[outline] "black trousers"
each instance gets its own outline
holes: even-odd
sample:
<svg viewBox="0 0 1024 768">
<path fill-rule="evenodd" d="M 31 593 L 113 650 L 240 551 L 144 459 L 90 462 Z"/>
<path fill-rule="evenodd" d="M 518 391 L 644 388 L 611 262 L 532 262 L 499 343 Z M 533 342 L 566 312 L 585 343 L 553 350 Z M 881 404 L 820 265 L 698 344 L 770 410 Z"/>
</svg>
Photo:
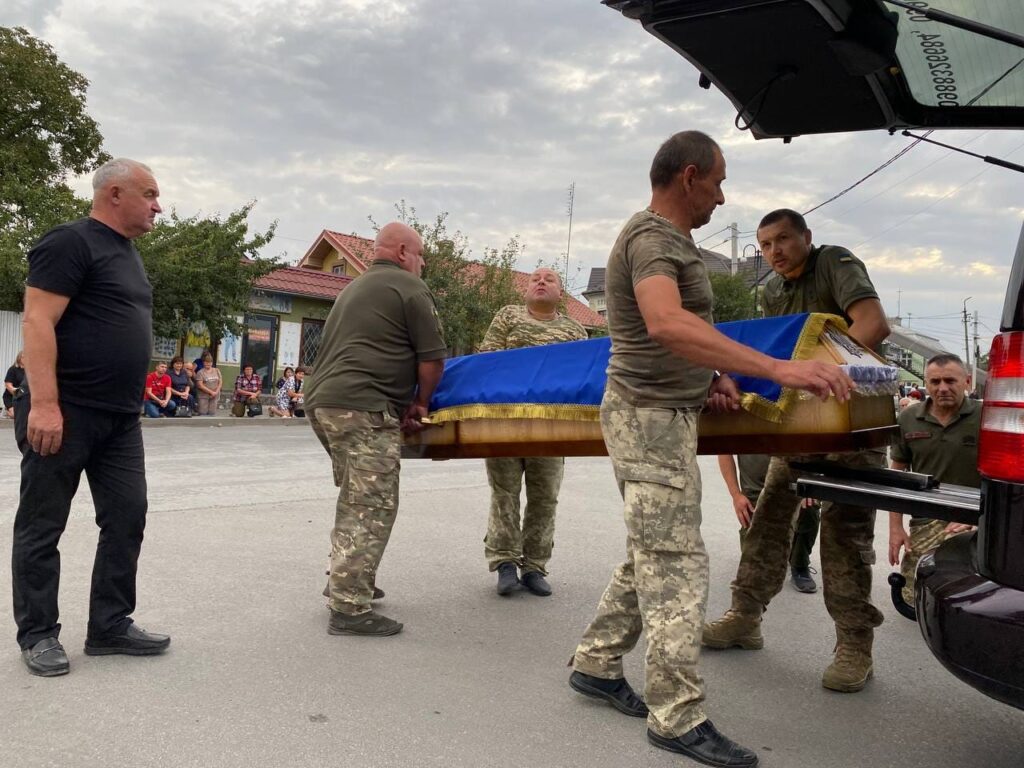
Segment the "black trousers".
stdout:
<svg viewBox="0 0 1024 768">
<path fill-rule="evenodd" d="M 137 564 L 143 538 L 147 506 L 144 451 L 139 414 L 116 413 L 65 403 L 61 404 L 64 420 L 62 449 L 55 455 L 43 457 L 31 449 L 27 440 L 27 419 L 31 408 L 30 395 L 24 396 L 15 411 L 15 435 L 22 454 L 20 501 L 14 524 L 12 563 L 14 616 L 18 628 L 17 641 L 24 650 L 44 638 L 59 635 L 58 591 L 60 574 L 59 540 L 66 526 L 73 498 L 84 470 L 92 492 L 99 535 L 91 585 L 88 636 L 94 638 L 122 631 L 132 621 L 129 617 L 135 609 Z"/>
</svg>

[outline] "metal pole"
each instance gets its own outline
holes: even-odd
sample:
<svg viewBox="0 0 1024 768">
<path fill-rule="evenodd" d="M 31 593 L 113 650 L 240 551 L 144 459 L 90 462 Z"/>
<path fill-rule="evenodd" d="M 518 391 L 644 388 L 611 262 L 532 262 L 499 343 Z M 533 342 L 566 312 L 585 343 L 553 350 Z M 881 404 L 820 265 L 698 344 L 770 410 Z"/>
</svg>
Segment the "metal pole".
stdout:
<svg viewBox="0 0 1024 768">
<path fill-rule="evenodd" d="M 729 225 L 731 245 L 731 274 L 734 275 L 738 273 L 738 224 L 734 222 Z"/>
<path fill-rule="evenodd" d="M 575 182 L 572 182 L 568 189 L 568 203 L 567 201 L 569 225 L 568 226 L 568 234 L 566 255 L 565 262 L 565 270 L 563 280 L 568 280 L 569 264 L 569 257 L 571 242 L 571 235 L 574 201 Z"/>
<path fill-rule="evenodd" d="M 963 300 L 963 322 L 964 326 L 965 362 L 966 367 L 970 370 L 971 360 L 968 333 L 968 316 L 966 307 L 967 301 L 973 298 L 969 296 Z"/>
</svg>

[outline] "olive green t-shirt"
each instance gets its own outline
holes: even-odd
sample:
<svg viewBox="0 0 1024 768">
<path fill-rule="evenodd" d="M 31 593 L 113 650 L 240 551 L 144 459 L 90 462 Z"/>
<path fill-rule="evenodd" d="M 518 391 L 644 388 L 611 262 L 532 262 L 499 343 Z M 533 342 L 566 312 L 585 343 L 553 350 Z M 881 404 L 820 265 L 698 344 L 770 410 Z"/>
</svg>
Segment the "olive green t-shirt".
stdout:
<svg viewBox="0 0 1024 768">
<path fill-rule="evenodd" d="M 447 353 L 432 295 L 421 279 L 392 262 L 377 261 L 341 292 L 328 317 L 313 372 L 305 389 L 305 408 L 332 407 L 371 412 L 388 412 L 398 417 L 413 399 L 417 382 L 417 363 L 445 358 Z"/>
<path fill-rule="evenodd" d="M 832 313 L 841 316 L 850 324 L 851 320 L 846 311 L 854 302 L 867 298 L 879 298 L 863 263 L 846 249 L 836 246 L 824 245 L 812 248 L 802 274 L 791 281 L 775 273 L 766 283 L 763 295 L 763 304 L 766 316 L 771 317 L 808 312 Z"/>
<path fill-rule="evenodd" d="M 635 214 L 625 225 L 612 249 L 607 265 L 605 286 L 608 327 L 611 340 L 611 357 L 607 372 L 609 384 L 617 386 L 623 397 L 636 406 L 673 408 L 701 406 L 704 402 L 712 379 L 712 372 L 672 353 L 650 337 L 636 299 L 635 286 L 646 278 L 657 275 L 670 276 L 678 285 L 682 307 L 708 322 L 712 322 L 712 292 L 705 265 L 693 241 L 670 222 L 645 209 Z"/>
<path fill-rule="evenodd" d="M 739 480 L 741 492 L 755 507 L 761 491 L 764 486 L 769 463 L 772 456 L 761 454 L 741 454 L 736 456 L 739 472 Z"/>
<path fill-rule="evenodd" d="M 965 398 L 959 412 L 945 427 L 929 412 L 928 407 L 932 402 L 930 398 L 923 402 L 914 403 L 903 410 L 898 419 L 900 436 L 890 449 L 892 460 L 907 464 L 912 471 L 932 475 L 940 482 L 972 487 L 980 487 L 980 475 L 978 471 L 978 440 L 980 428 L 981 409 L 976 401 Z"/>
<path fill-rule="evenodd" d="M 556 313 L 555 318 L 548 320 L 538 319 L 529 314 L 528 308 L 523 305 L 508 305 L 498 311 L 489 326 L 479 351 L 486 352 L 560 343 L 587 339 L 587 332 L 580 323 L 564 315 Z"/>
</svg>

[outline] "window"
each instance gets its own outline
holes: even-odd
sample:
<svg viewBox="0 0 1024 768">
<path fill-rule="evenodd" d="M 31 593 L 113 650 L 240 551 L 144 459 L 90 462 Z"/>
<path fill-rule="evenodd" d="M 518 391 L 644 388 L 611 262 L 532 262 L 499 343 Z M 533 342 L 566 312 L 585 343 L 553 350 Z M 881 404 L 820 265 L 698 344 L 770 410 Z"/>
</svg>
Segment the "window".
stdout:
<svg viewBox="0 0 1024 768">
<path fill-rule="evenodd" d="M 301 335 L 298 365 L 305 367 L 314 367 L 320 344 L 322 339 L 324 324 L 322 320 L 303 319 L 301 326 Z"/>
</svg>

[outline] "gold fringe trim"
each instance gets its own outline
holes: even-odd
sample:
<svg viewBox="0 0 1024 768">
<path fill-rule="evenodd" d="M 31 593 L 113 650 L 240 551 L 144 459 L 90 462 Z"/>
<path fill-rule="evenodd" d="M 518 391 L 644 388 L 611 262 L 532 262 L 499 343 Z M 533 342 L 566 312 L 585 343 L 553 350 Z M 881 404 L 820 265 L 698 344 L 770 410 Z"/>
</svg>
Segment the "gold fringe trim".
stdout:
<svg viewBox="0 0 1024 768">
<path fill-rule="evenodd" d="M 551 419 L 569 421 L 598 422 L 600 418 L 600 407 L 595 405 L 516 403 L 502 404 L 470 404 L 446 408 L 430 413 L 424 422 L 435 424 L 473 419 Z M 841 316 L 822 313 L 810 313 L 798 338 L 790 359 L 801 360 L 813 358 L 815 349 L 827 325 L 831 324 L 847 334 L 849 328 Z M 800 391 L 783 386 L 778 402 L 773 402 L 755 393 L 742 393 L 740 407 L 757 417 L 775 423 L 782 423 L 785 414 L 801 395 Z"/>
<path fill-rule="evenodd" d="M 549 419 L 567 421 L 597 422 L 600 418 L 600 407 L 595 405 L 559 404 L 510 403 L 506 404 L 470 404 L 445 408 L 431 413 L 423 421 L 434 424 L 475 419 Z"/>
<path fill-rule="evenodd" d="M 803 360 L 813 358 L 814 352 L 827 325 L 831 324 L 847 334 L 849 328 L 841 316 L 823 313 L 810 313 L 798 338 L 790 360 Z M 740 404 L 742 408 L 757 417 L 775 423 L 782 423 L 785 414 L 793 405 L 800 396 L 800 391 L 787 387 L 783 387 L 778 400 L 774 402 L 754 393 L 742 393 Z"/>
</svg>

